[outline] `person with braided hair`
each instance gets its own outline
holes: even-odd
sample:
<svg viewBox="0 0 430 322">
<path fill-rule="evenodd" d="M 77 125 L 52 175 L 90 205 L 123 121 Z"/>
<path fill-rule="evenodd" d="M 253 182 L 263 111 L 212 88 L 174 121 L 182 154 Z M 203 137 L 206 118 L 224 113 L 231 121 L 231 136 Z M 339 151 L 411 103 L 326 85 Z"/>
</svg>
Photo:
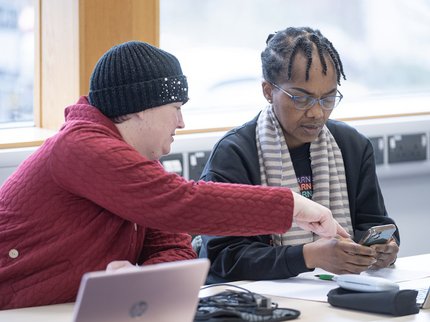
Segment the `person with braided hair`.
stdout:
<svg viewBox="0 0 430 322">
<path fill-rule="evenodd" d="M 375 225 L 395 223 L 388 217 L 376 175 L 373 149 L 369 140 L 350 126 L 342 122 L 329 119 L 332 110 L 339 104 L 343 97 L 338 88 L 342 79 L 346 79 L 341 59 L 333 44 L 318 31 L 308 27 L 298 28 L 291 27 L 268 36 L 267 45 L 261 55 L 263 76 L 262 91 L 269 104 L 252 120 L 243 125 L 228 132 L 215 146 L 200 178 L 211 181 L 286 187 L 330 209 L 338 222 L 351 234 L 351 238 L 320 238 L 295 226 L 283 234 L 260 235 L 251 237 L 225 236 L 203 236 L 200 257 L 208 257 L 211 261 L 211 267 L 207 282 L 212 283 L 245 279 L 252 280 L 289 278 L 318 267 L 334 273 L 359 273 L 369 268 L 380 268 L 388 266 L 395 261 L 399 250 L 399 234 L 385 244 L 368 247 L 357 243 L 367 229 Z"/>
</svg>

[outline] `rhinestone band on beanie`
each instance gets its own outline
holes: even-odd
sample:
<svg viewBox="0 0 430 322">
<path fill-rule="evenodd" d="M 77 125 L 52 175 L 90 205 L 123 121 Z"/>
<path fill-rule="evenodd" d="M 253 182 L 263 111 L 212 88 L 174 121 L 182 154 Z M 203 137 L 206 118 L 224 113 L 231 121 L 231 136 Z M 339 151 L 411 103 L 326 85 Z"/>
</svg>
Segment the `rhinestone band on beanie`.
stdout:
<svg viewBox="0 0 430 322">
<path fill-rule="evenodd" d="M 188 86 L 186 76 L 183 75 L 180 64 L 175 56 L 158 48 L 144 42 L 130 41 L 111 48 L 100 58 L 95 67 L 90 80 L 89 103 L 96 107 L 105 115 L 109 117 L 114 117 L 142 111 L 146 109 L 180 101 L 184 104 L 188 101 Z"/>
</svg>

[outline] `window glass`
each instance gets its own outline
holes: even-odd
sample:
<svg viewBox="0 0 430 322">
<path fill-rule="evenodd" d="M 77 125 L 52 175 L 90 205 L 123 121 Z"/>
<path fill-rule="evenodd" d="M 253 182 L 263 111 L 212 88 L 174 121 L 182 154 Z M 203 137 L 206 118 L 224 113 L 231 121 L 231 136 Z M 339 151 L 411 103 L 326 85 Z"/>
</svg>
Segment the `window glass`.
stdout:
<svg viewBox="0 0 430 322">
<path fill-rule="evenodd" d="M 22 125 L 33 125 L 33 95 L 34 73 L 34 0 L 0 0 L 0 42 L 2 45 L 2 50 L 0 50 L 0 128 L 9 127 L 14 127 Z"/>
<path fill-rule="evenodd" d="M 178 57 L 189 80 L 190 100 L 183 109 L 187 129 L 232 126 L 238 125 L 250 119 L 266 104 L 261 91 L 261 76 L 260 53 L 264 48 L 267 34 L 292 26 L 308 26 L 320 30 L 334 45 L 341 57 L 347 78 L 339 88 L 345 98 L 331 116 L 336 118 L 361 117 L 424 112 L 430 112 L 430 61 L 427 56 L 430 51 L 430 2 L 426 0 L 348 0 L 249 0 L 245 1 L 219 0 L 160 0 L 160 46 Z"/>
</svg>

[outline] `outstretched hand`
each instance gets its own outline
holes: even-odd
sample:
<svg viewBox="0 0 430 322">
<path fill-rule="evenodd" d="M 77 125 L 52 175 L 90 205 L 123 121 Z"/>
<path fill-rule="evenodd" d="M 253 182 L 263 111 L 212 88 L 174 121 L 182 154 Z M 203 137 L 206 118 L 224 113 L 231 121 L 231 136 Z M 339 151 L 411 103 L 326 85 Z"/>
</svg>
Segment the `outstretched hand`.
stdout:
<svg viewBox="0 0 430 322">
<path fill-rule="evenodd" d="M 342 237 L 349 238 L 350 236 L 348 232 L 343 228 L 340 225 L 333 217 L 331 211 L 327 208 L 304 197 L 299 194 L 293 192 L 294 202 L 294 206 L 293 219 L 298 226 L 304 230 L 311 231 L 322 237 L 334 237 L 338 235 Z"/>
</svg>

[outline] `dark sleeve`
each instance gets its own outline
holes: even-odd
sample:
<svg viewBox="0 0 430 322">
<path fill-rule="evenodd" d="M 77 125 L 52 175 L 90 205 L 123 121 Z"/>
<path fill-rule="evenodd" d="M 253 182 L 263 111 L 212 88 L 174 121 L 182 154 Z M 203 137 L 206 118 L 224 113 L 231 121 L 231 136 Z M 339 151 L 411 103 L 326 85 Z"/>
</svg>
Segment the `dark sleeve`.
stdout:
<svg viewBox="0 0 430 322">
<path fill-rule="evenodd" d="M 352 223 L 354 230 L 354 240 L 359 241 L 367 229 L 373 226 L 395 223 L 387 214 L 377 176 L 373 147 L 369 139 L 350 126 L 340 121 L 328 120 L 327 125 L 335 138 L 341 151 L 345 167 L 349 202 Z M 399 245 L 400 242 L 399 231 L 396 231 L 395 237 Z"/>
<path fill-rule="evenodd" d="M 302 246 L 271 246 L 271 235 L 247 237 L 228 237 L 202 236 L 202 247 L 198 256 L 210 258 L 211 266 L 208 276 L 207 283 L 215 283 L 246 279 L 250 280 L 281 279 L 295 276 L 308 270 L 304 262 Z M 201 176 L 203 180 L 257 185 L 261 184 L 255 142 L 252 138 L 256 131 L 248 135 L 240 133 L 229 134 L 216 145 Z"/>
<path fill-rule="evenodd" d="M 379 183 L 377 177 L 373 148 L 369 140 L 367 138 L 363 154 L 357 188 L 355 208 L 355 236 L 354 240 L 358 241 L 367 229 L 375 225 L 382 225 L 391 223 L 395 224 L 394 220 L 388 217 Z M 400 238 L 398 228 L 394 236 L 396 239 L 398 244 L 400 244 Z"/>
<path fill-rule="evenodd" d="M 200 257 L 205 257 L 209 258 L 211 262 L 211 266 L 207 281 L 208 284 L 233 281 L 238 280 L 262 280 L 283 279 L 295 276 L 308 270 L 304 262 L 303 253 L 303 245 L 293 246 L 281 246 L 273 247 L 270 243 L 271 237 L 267 235 L 244 238 L 242 237 L 224 237 L 202 236 L 202 248 L 200 252 Z"/>
<path fill-rule="evenodd" d="M 200 179 L 207 181 L 248 184 L 251 185 L 260 185 L 261 183 L 257 153 L 257 149 L 255 143 L 255 139 L 252 138 L 252 132 L 255 136 L 255 129 L 253 132 L 246 128 L 241 131 L 233 130 L 229 132 L 215 145 L 202 173 Z M 243 133 L 245 129 L 249 132 Z"/>
</svg>

